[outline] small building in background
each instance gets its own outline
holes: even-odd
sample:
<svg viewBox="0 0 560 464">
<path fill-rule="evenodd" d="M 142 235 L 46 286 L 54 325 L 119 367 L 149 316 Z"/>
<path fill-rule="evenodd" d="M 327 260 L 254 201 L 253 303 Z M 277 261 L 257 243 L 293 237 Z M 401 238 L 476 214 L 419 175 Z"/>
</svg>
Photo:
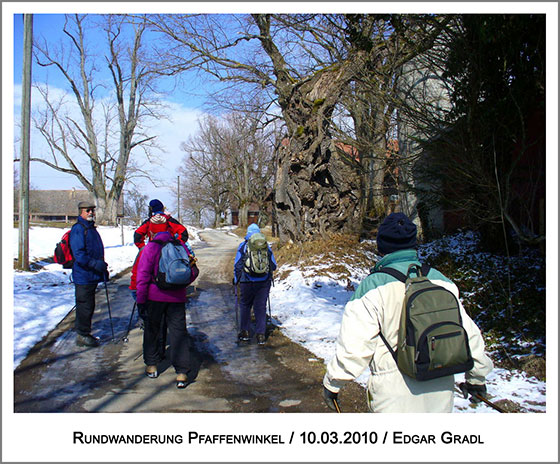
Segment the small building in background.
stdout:
<svg viewBox="0 0 560 464">
<path fill-rule="evenodd" d="M 259 206 L 255 203 L 251 203 L 248 210 L 247 217 L 247 226 L 254 223 L 258 223 L 259 216 L 260 210 Z M 231 212 L 231 225 L 239 225 L 240 221 L 239 220 L 239 210 L 237 207 L 233 207 L 230 212 Z"/>
<path fill-rule="evenodd" d="M 47 222 L 64 222 L 68 223 L 73 222 L 77 219 L 78 213 L 77 205 L 81 201 L 93 201 L 93 196 L 88 190 L 81 190 L 73 189 L 71 190 L 30 190 L 29 197 L 30 222 L 36 221 Z M 121 195 L 118 205 L 117 217 L 121 219 L 124 215 L 124 195 Z M 19 221 L 19 200 L 17 195 L 14 195 L 14 221 Z"/>
</svg>

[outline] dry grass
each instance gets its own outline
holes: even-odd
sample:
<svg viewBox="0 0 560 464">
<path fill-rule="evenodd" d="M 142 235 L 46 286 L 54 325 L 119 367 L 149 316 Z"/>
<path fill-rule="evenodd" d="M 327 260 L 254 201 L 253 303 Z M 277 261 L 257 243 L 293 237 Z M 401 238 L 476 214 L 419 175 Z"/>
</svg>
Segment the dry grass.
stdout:
<svg viewBox="0 0 560 464">
<path fill-rule="evenodd" d="M 287 264 L 306 272 L 306 276 L 333 275 L 343 279 L 351 276 L 354 268 L 363 268 L 374 267 L 373 257 L 374 249 L 373 244 L 359 241 L 359 237 L 345 234 L 333 234 L 325 238 L 321 238 L 299 244 L 287 243 L 275 250 L 275 256 L 279 266 Z M 277 276 L 282 279 L 285 275 L 281 274 Z"/>
<path fill-rule="evenodd" d="M 358 235 L 338 234 L 332 234 L 325 238 L 320 238 L 299 244 L 289 243 L 280 244 L 278 238 L 272 236 L 271 228 L 267 226 L 260 230 L 271 244 L 278 266 L 289 265 L 305 272 L 307 277 L 326 275 L 337 278 L 345 279 L 351 276 L 355 269 L 373 267 L 375 263 L 374 258 L 375 246 L 370 242 L 360 242 Z M 244 238 L 247 228 L 239 227 L 231 231 L 239 237 Z M 291 271 L 275 272 L 275 278 L 283 280 Z"/>
<path fill-rule="evenodd" d="M 273 237 L 272 232 L 272 230 L 270 226 L 265 226 L 267 227 L 261 228 L 261 232 L 264 234 L 267 239 L 268 242 L 274 244 L 279 241 L 277 237 Z M 245 227 L 238 227 L 232 230 L 230 231 L 241 238 L 244 238 L 247 232 L 247 228 Z"/>
</svg>

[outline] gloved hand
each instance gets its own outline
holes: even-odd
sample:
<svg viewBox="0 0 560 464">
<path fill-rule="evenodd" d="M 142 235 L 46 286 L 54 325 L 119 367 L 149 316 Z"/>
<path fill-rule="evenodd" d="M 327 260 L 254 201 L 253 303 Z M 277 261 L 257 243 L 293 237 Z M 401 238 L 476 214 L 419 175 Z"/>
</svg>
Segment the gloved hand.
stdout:
<svg viewBox="0 0 560 464">
<path fill-rule="evenodd" d="M 329 390 L 325 387 L 323 389 L 323 398 L 326 404 L 329 408 L 330 409 L 334 411 L 339 411 L 335 404 L 336 400 L 337 402 L 338 393 L 334 393 Z"/>
<path fill-rule="evenodd" d="M 146 319 L 147 315 L 147 312 L 146 303 L 137 303 L 138 311 L 139 316 L 143 319 Z"/>
<path fill-rule="evenodd" d="M 470 394 L 471 396 L 471 401 L 478 404 L 481 400 L 474 395 L 479 395 L 485 397 L 487 393 L 487 389 L 485 384 L 481 385 L 477 385 L 466 382 L 464 382 L 458 385 L 466 400 Z"/>
<path fill-rule="evenodd" d="M 106 272 L 108 267 L 107 263 L 101 260 L 96 260 L 93 267 L 95 271 L 102 275 Z"/>
</svg>

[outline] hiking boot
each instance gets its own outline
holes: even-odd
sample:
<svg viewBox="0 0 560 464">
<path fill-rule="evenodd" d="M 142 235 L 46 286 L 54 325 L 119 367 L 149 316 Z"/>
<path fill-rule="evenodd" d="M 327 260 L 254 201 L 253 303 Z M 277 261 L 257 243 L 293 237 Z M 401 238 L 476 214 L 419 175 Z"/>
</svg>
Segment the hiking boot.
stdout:
<svg viewBox="0 0 560 464">
<path fill-rule="evenodd" d="M 145 373 L 149 378 L 153 378 L 153 379 L 157 378 L 159 374 L 158 375 L 157 366 L 155 365 L 147 365 L 145 369 Z"/>
<path fill-rule="evenodd" d="M 78 334 L 76 338 L 76 345 L 80 346 L 95 347 L 99 346 L 100 345 L 99 338 L 95 337 L 90 334 L 84 335 Z"/>
<path fill-rule="evenodd" d="M 259 345 L 264 345 L 266 340 L 264 334 L 257 334 L 256 336 L 258 346 Z"/>
<path fill-rule="evenodd" d="M 176 385 L 178 389 L 181 389 L 186 388 L 187 384 L 187 374 L 183 373 L 178 373 L 176 379 Z"/>
<path fill-rule="evenodd" d="M 250 340 L 249 336 L 249 332 L 247 330 L 243 330 L 239 332 L 238 336 L 238 340 L 241 341 L 246 342 Z"/>
</svg>

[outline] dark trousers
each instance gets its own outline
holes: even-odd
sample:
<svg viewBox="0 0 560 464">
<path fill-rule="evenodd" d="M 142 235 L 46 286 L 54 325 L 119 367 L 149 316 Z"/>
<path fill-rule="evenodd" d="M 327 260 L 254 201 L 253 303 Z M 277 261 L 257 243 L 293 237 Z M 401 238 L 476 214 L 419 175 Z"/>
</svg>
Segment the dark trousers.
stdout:
<svg viewBox="0 0 560 464">
<path fill-rule="evenodd" d="M 261 282 L 241 282 L 240 319 L 240 330 L 249 330 L 251 309 L 253 307 L 256 323 L 256 334 L 265 334 L 266 328 L 266 305 L 271 285 L 271 280 Z"/>
<path fill-rule="evenodd" d="M 176 373 L 187 373 L 190 369 L 190 357 L 188 343 L 188 334 L 186 326 L 185 303 L 175 303 L 148 301 L 146 304 L 146 310 L 145 325 L 143 339 L 143 349 L 144 361 L 146 365 L 156 365 L 160 360 L 160 353 L 161 341 L 159 338 L 161 331 L 163 318 L 166 318 L 168 327 L 170 359 L 175 369 Z"/>
<path fill-rule="evenodd" d="M 167 323 L 165 315 L 162 318 L 161 326 L 160 327 L 160 331 L 158 335 L 158 356 L 161 361 L 165 357 L 165 353 L 167 342 Z M 146 314 L 138 308 L 138 314 L 141 319 L 145 325 Z M 131 290 L 131 295 L 136 303 L 137 290 Z"/>
<path fill-rule="evenodd" d="M 93 284 L 87 284 L 83 285 L 79 284 L 75 284 L 75 300 L 76 304 L 75 321 L 75 329 L 77 333 L 84 336 L 90 334 L 92 318 L 95 307 L 95 293 L 98 283 Z"/>
</svg>

